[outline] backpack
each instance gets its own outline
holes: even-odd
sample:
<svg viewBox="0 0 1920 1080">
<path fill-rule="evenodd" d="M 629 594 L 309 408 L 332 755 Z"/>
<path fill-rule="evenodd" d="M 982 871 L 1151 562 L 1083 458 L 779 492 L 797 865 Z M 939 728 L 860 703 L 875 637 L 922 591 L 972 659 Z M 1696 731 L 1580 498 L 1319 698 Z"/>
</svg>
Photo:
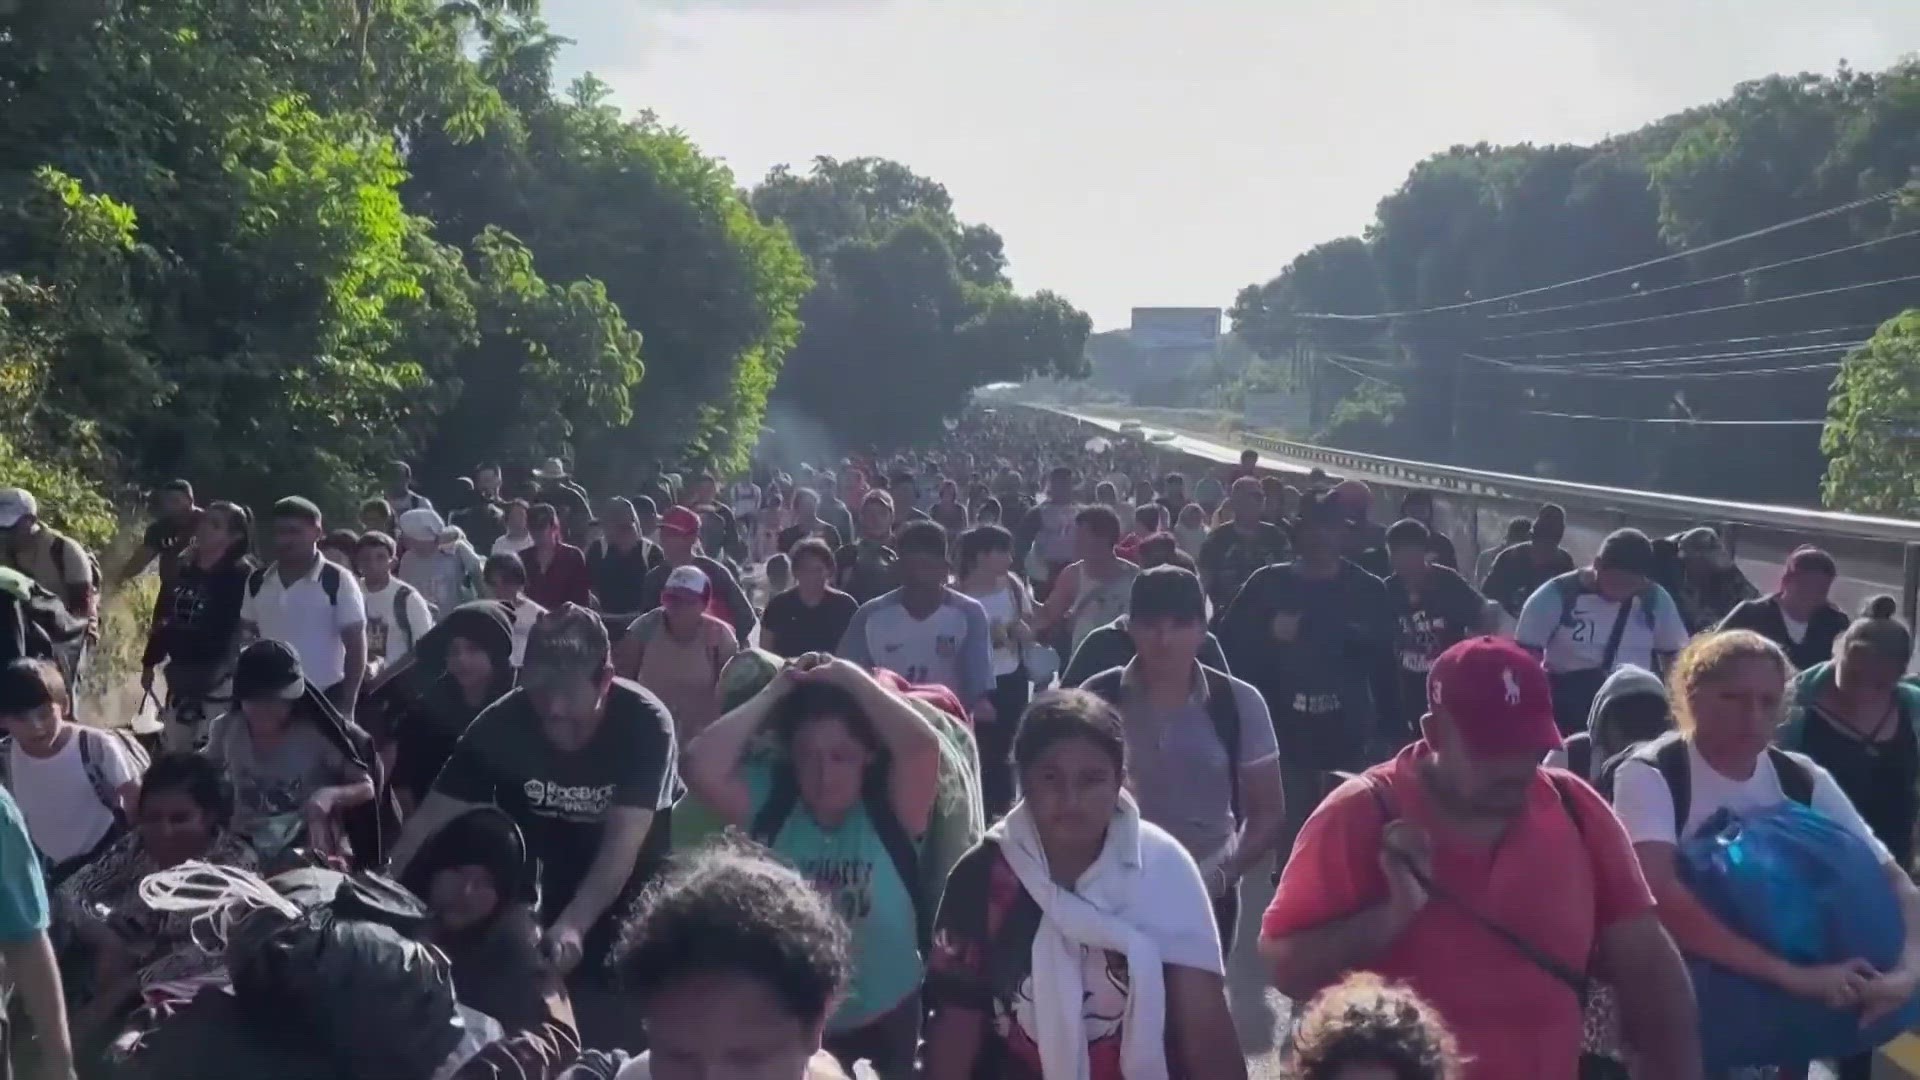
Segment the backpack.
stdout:
<svg viewBox="0 0 1920 1080">
<path fill-rule="evenodd" d="M 927 954 L 931 944 L 931 924 L 923 898 L 918 849 L 892 808 L 884 767 L 870 768 L 863 784 L 862 802 L 872 826 L 906 889 L 915 912 L 922 953 Z M 774 766 L 772 790 L 750 823 L 749 834 L 754 841 L 770 848 L 798 805 L 799 794 L 792 764 L 783 762 Z"/>
<path fill-rule="evenodd" d="M 890 545 L 856 542 L 853 546 L 853 557 L 843 563 L 846 582 L 843 588 L 863 603 L 890 591 L 898 586 L 898 553 Z"/>
<path fill-rule="evenodd" d="M 100 803 L 113 814 L 118 824 L 126 825 L 125 814 L 120 805 L 117 791 L 105 772 L 105 759 L 117 749 L 124 758 L 136 780 L 144 775 L 151 763 L 151 754 L 129 728 L 105 729 L 79 724 L 79 751 L 85 773 Z"/>
<path fill-rule="evenodd" d="M 341 580 L 342 569 L 338 565 L 321 556 L 320 584 L 331 606 L 337 606 Z M 269 565 L 257 568 L 250 575 L 247 582 L 247 592 L 249 597 L 256 598 L 264 585 L 268 571 L 273 567 Z"/>
<path fill-rule="evenodd" d="M 130 730 L 100 728 L 75 722 L 76 738 L 84 773 L 96 799 L 114 818 L 116 830 L 123 830 L 130 825 L 120 803 L 118 790 L 106 773 L 106 759 L 117 749 L 124 756 L 135 781 L 143 776 L 151 762 L 151 753 Z M 11 786 L 11 753 L 17 748 L 9 737 L 0 747 L 0 780 Z"/>
<path fill-rule="evenodd" d="M 409 609 L 409 599 L 418 592 L 403 581 L 394 578 L 397 587 L 394 598 L 394 608 L 396 624 L 405 636 L 409 653 L 413 650 L 417 642 L 416 636 L 411 624 Z M 427 603 L 430 615 L 434 614 L 432 603 Z M 330 601 L 334 598 L 330 593 Z"/>
<path fill-rule="evenodd" d="M 64 579 L 69 574 L 70 551 L 77 549 L 87 561 L 89 587 L 97 593 L 102 589 L 103 575 L 98 559 L 92 553 L 75 541 L 63 534 L 49 530 L 53 533 L 51 546 L 55 565 Z"/>
<path fill-rule="evenodd" d="M 1240 795 L 1241 721 L 1236 697 L 1229 675 L 1202 664 L 1201 669 L 1207 688 L 1207 711 L 1229 762 L 1228 777 L 1231 810 L 1237 823 L 1243 820 Z M 1090 678 L 1080 688 L 1096 695 L 1117 709 L 1120 705 L 1122 669 L 1116 668 Z"/>
<path fill-rule="evenodd" d="M 1675 838 L 1685 840 L 1685 827 L 1691 807 L 1691 773 L 1687 742 L 1678 732 L 1671 732 L 1656 739 L 1636 744 L 1616 753 L 1603 764 L 1595 788 L 1609 803 L 1613 803 L 1615 781 L 1618 770 L 1628 760 L 1637 759 L 1653 766 L 1666 782 L 1674 807 Z M 1812 807 L 1814 776 L 1799 760 L 1776 746 L 1769 746 L 1766 752 L 1771 760 L 1783 793 L 1790 800 L 1803 806 Z"/>
<path fill-rule="evenodd" d="M 51 659 L 56 647 L 80 639 L 90 627 L 87 619 L 72 615 L 64 601 L 23 573 L 7 567 L 0 567 L 0 603 L 12 604 L 10 618 L 13 625 L 5 627 L 5 637 L 12 639 L 0 643 L 0 661 L 21 656 L 38 659 Z"/>
<path fill-rule="evenodd" d="M 1561 611 L 1556 627 L 1568 626 L 1581 595 L 1597 593 L 1585 584 L 1581 571 L 1576 571 L 1560 575 L 1550 580 L 1545 587 L 1553 588 L 1561 601 Z M 1640 613 L 1650 631 L 1656 627 L 1655 598 L 1660 586 L 1650 579 L 1647 586 L 1628 601 L 1629 607 L 1637 603 L 1640 608 Z M 1617 652 L 1617 634 L 1612 649 Z"/>
</svg>

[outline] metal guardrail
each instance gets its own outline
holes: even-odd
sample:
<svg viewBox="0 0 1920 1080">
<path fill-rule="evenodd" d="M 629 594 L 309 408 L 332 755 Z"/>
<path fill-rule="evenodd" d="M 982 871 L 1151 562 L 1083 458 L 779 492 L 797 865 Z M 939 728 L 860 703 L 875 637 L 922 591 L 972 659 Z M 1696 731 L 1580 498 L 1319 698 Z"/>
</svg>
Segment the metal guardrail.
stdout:
<svg viewBox="0 0 1920 1080">
<path fill-rule="evenodd" d="M 1774 505 L 1725 501 L 1478 470 L 1381 456 L 1287 440 L 1241 430 L 1228 434 L 1177 433 L 1200 439 L 1215 439 L 1275 455 L 1290 464 L 1323 466 L 1330 472 L 1356 476 L 1401 488 L 1420 488 L 1472 502 L 1490 500 L 1513 503 L 1556 502 L 1573 509 L 1605 512 L 1622 521 L 1633 518 L 1713 524 L 1732 548 L 1737 546 L 1741 532 L 1791 535 L 1828 543 L 1839 540 L 1877 546 L 1890 545 L 1896 549 L 1895 564 L 1900 567 L 1902 610 L 1911 623 L 1920 615 L 1920 522 Z M 1051 406 L 1027 406 L 1062 415 L 1114 431 L 1123 421 Z"/>
<path fill-rule="evenodd" d="M 1391 478 L 1404 484 L 1464 494 L 1511 498 L 1515 500 L 1600 502 L 1615 510 L 1638 510 L 1704 521 L 1727 522 L 1821 535 L 1835 535 L 1905 544 L 1920 544 L 1920 522 L 1764 504 L 1741 503 L 1472 470 L 1359 453 L 1278 439 L 1240 430 L 1231 437 L 1251 447 L 1276 453 L 1293 460 L 1312 461 L 1340 469 Z"/>
</svg>

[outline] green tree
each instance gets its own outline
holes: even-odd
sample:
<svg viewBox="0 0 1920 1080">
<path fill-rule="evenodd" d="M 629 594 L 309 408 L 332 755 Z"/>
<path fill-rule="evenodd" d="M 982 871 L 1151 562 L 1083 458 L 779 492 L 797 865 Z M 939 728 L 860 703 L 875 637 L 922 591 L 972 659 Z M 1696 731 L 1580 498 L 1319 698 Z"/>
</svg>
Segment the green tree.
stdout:
<svg viewBox="0 0 1920 1080">
<path fill-rule="evenodd" d="M 1866 345 L 1849 355 L 1834 385 L 1820 447 L 1829 458 L 1823 490 L 1826 505 L 1837 510 L 1905 517 L 1920 516 L 1920 308 L 1913 308 L 1884 324 Z"/>
<path fill-rule="evenodd" d="M 1004 245 L 994 229 L 957 220 L 945 188 L 895 162 L 871 158 L 846 161 L 820 157 L 805 176 L 777 166 L 750 196 L 762 218 L 784 224 L 809 258 L 816 284 L 801 310 L 806 329 L 780 377 L 776 399 L 804 421 L 821 425 L 845 447 L 920 441 L 937 432 L 941 420 L 960 411 L 974 390 L 989 383 L 1040 377 L 1080 378 L 1089 372 L 1086 345 L 1092 322 L 1055 293 L 1020 296 L 1007 284 Z"/>
<path fill-rule="evenodd" d="M 631 387 L 630 412 L 644 423 L 598 427 L 581 449 L 591 468 L 622 475 L 644 460 L 688 455 L 725 468 L 743 464 L 759 433 L 766 397 L 799 332 L 799 302 L 811 283 L 803 259 L 783 230 L 761 223 L 741 199 L 726 168 L 647 114 L 626 118 L 607 102 L 608 87 L 589 77 L 556 95 L 551 68 L 560 43 L 535 22 L 492 40 L 481 68 L 513 113 L 476 141 L 429 130 L 412 146 L 408 201 L 432 216 L 441 240 L 462 245 L 493 226 L 525 243 L 540 276 L 555 282 L 596 282 L 629 325 L 646 338 L 646 380 Z"/>
</svg>

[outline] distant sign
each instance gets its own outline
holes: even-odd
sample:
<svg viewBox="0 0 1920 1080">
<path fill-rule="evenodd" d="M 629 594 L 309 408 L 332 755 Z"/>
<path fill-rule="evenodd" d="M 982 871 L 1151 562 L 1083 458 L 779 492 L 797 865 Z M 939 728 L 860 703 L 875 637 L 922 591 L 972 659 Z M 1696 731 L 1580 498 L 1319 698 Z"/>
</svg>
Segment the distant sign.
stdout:
<svg viewBox="0 0 1920 1080">
<path fill-rule="evenodd" d="M 1147 335 L 1157 338 L 1175 339 L 1198 344 L 1210 344 L 1220 336 L 1222 308 L 1159 308 L 1137 307 L 1132 310 L 1131 327 L 1136 336 Z"/>
</svg>

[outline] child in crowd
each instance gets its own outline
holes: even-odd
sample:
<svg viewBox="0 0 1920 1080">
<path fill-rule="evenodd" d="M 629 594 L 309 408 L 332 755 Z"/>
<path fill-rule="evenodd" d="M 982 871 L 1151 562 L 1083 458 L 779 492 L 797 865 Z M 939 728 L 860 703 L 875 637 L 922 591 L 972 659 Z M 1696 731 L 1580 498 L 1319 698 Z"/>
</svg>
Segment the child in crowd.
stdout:
<svg viewBox="0 0 1920 1080">
<path fill-rule="evenodd" d="M 1373 974 L 1355 974 L 1317 996 L 1309 1005 L 1296 1028 L 1292 1058 L 1285 1073 L 1289 1080 L 1458 1080 L 1463 1074 L 1463 1062 L 1452 1036 L 1435 1010 L 1410 989 L 1386 983 Z"/>
<path fill-rule="evenodd" d="M 5 755 L 6 782 L 25 818 L 31 840 L 50 868 L 47 884 L 53 887 L 92 860 L 122 835 L 139 790 L 140 770 L 117 735 L 72 722 L 67 711 L 68 689 L 58 669 L 49 661 L 21 658 L 0 667 L 0 727 L 11 739 Z"/>
</svg>

